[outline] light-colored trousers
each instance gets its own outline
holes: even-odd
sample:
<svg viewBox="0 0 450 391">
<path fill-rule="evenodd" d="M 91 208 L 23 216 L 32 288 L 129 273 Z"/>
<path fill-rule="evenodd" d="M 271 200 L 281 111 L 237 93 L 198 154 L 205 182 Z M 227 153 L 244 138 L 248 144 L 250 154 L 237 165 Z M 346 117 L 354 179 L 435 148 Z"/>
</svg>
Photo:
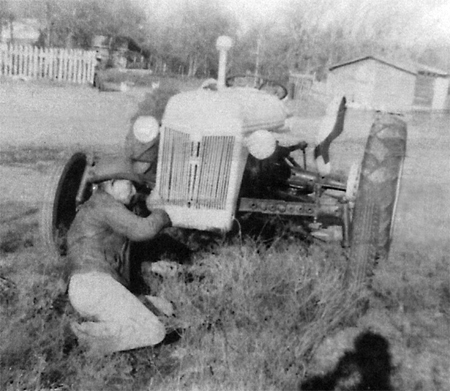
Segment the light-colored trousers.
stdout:
<svg viewBox="0 0 450 391">
<path fill-rule="evenodd" d="M 161 321 L 136 297 L 121 284 L 108 274 L 99 272 L 86 273 L 73 275 L 70 280 L 68 293 L 70 302 L 76 311 L 82 316 L 95 319 L 95 321 L 89 321 L 81 323 L 72 323 L 72 329 L 79 339 L 90 345 L 92 350 L 104 354 L 158 344 L 165 338 L 165 328 Z"/>
</svg>

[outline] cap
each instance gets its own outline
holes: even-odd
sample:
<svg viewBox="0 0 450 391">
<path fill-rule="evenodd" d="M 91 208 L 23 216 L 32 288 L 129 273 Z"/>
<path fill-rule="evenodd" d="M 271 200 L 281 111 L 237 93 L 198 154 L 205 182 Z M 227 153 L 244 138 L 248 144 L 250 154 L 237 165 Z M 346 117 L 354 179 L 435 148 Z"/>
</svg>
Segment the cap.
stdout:
<svg viewBox="0 0 450 391">
<path fill-rule="evenodd" d="M 136 183 L 143 183 L 143 178 L 138 174 L 134 172 L 132 166 L 131 161 L 123 156 L 106 156 L 99 159 L 91 169 L 91 175 L 90 182 L 95 183 L 101 182 L 114 179 L 122 179 L 129 180 Z"/>
</svg>

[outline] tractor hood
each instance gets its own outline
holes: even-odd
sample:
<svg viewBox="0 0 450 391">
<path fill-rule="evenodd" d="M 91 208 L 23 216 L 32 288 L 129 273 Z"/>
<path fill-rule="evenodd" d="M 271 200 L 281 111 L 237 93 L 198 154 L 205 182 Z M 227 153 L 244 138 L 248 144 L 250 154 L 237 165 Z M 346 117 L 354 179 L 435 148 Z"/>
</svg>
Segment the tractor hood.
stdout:
<svg viewBox="0 0 450 391">
<path fill-rule="evenodd" d="M 287 116 L 287 112 L 283 103 L 276 97 L 261 91 L 248 88 L 226 88 L 215 91 L 201 89 L 178 94 L 171 98 L 168 102 L 162 122 L 163 126 L 180 130 L 189 134 L 210 135 L 244 135 L 250 132 L 262 129 L 269 130 L 274 130 L 282 127 Z"/>
</svg>

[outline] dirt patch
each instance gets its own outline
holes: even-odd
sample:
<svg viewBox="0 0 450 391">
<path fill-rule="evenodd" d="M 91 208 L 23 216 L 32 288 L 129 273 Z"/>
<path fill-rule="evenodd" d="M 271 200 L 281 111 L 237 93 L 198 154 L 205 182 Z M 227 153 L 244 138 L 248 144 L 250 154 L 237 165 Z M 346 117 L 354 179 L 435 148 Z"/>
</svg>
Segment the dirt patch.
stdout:
<svg viewBox="0 0 450 391">
<path fill-rule="evenodd" d="M 138 104 L 150 89 L 132 89 L 126 93 L 106 93 L 87 86 L 63 86 L 55 84 L 34 82 L 15 82 L 3 80 L 0 84 L 0 104 L 2 111 L 0 118 L 0 185 L 2 192 L 0 199 L 0 208 L 5 209 L 5 203 L 12 202 L 24 205 L 24 207 L 39 205 L 53 161 L 76 149 L 91 150 L 99 150 L 107 148 L 120 148 L 122 144 L 129 125 L 129 119 L 137 109 Z"/>
<path fill-rule="evenodd" d="M 62 86 L 47 84 L 16 82 L 1 82 L 0 87 L 0 104 L 2 108 L 2 116 L 0 116 L 0 144 L 2 148 L 6 145 L 36 145 L 55 146 L 109 144 L 121 143 L 127 130 L 129 120 L 148 89 L 134 89 L 125 93 L 115 92 L 102 92 L 87 86 Z"/>
</svg>

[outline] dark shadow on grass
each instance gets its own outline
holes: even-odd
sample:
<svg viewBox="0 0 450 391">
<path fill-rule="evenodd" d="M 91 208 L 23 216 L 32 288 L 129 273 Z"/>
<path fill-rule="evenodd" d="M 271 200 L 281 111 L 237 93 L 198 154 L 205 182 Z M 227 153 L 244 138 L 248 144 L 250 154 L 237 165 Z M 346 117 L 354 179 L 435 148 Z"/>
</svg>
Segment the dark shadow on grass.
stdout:
<svg viewBox="0 0 450 391">
<path fill-rule="evenodd" d="M 314 391 L 353 390 L 361 391 L 366 390 L 389 391 L 393 390 L 390 379 L 392 371 L 392 364 L 388 341 L 380 335 L 367 330 L 355 339 L 353 351 L 346 351 L 333 370 L 323 375 L 318 375 L 307 379 L 301 383 L 299 390 L 304 391 Z"/>
</svg>

